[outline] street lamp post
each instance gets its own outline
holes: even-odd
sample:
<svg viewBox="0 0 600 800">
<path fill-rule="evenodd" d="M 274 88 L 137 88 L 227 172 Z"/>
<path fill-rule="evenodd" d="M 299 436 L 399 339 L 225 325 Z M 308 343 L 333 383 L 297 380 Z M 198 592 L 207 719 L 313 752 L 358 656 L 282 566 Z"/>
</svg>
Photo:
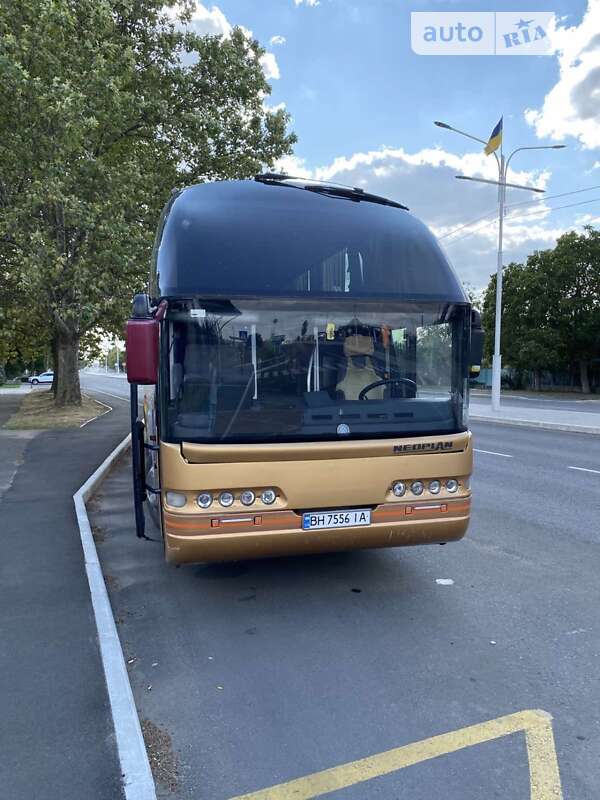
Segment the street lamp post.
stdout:
<svg viewBox="0 0 600 800">
<path fill-rule="evenodd" d="M 467 176 L 455 176 L 459 179 L 498 185 L 498 238 L 495 309 L 494 351 L 492 362 L 492 409 L 496 411 L 500 410 L 501 366 L 502 360 L 500 348 L 501 337 L 502 293 L 503 271 L 503 235 L 505 211 L 506 188 L 509 187 L 543 193 L 542 189 L 507 182 L 508 167 L 513 156 L 518 152 L 525 150 L 563 149 L 566 145 L 552 145 L 548 146 L 531 146 L 515 148 L 505 159 L 501 149 L 500 156 L 493 152 L 498 168 L 498 182 Z M 478 142 L 487 145 L 487 141 L 457 129 L 443 122 L 435 121 L 436 126 L 452 131 Z"/>
</svg>

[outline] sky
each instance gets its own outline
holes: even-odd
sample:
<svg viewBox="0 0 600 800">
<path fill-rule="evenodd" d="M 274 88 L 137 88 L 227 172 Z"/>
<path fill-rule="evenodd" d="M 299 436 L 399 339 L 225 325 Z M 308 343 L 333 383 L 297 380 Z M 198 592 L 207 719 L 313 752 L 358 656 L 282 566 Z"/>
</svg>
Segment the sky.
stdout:
<svg viewBox="0 0 600 800">
<path fill-rule="evenodd" d="M 512 162 L 508 180 L 545 189 L 545 196 L 508 189 L 504 263 L 524 261 L 530 252 L 551 247 L 564 231 L 600 224 L 600 0 L 528 0 L 523 4 L 497 0 L 412 0 L 220 0 L 217 5 L 197 3 L 192 23 L 197 32 L 227 35 L 233 26 L 243 26 L 267 49 L 261 63 L 272 89 L 267 106 L 285 108 L 291 116 L 290 128 L 299 136 L 294 154 L 277 166 L 291 174 L 363 187 L 404 203 L 435 232 L 462 280 L 476 289 L 484 288 L 496 266 L 497 234 L 497 191 L 494 186 L 455 180 L 457 173 L 497 180 L 496 159 L 484 155 L 482 145 L 433 125 L 439 119 L 486 141 L 501 115 L 504 120 L 504 153 L 517 147 L 564 144 L 566 149 L 517 153 Z M 412 11 L 443 12 L 515 11 L 526 21 L 545 11 L 555 13 L 556 23 L 546 28 L 553 55 L 503 57 L 496 55 L 416 55 L 411 48 L 411 15 Z"/>
</svg>

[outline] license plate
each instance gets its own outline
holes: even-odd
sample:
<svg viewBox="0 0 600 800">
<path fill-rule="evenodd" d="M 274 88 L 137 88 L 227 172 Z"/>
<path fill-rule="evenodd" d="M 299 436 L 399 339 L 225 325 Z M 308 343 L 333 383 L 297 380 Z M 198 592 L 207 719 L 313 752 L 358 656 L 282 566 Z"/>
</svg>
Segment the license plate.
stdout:
<svg viewBox="0 0 600 800">
<path fill-rule="evenodd" d="M 312 511 L 303 513 L 302 526 L 303 530 L 325 529 L 340 528 L 369 525 L 371 521 L 371 509 L 353 509 L 351 510 L 321 511 Z"/>
</svg>

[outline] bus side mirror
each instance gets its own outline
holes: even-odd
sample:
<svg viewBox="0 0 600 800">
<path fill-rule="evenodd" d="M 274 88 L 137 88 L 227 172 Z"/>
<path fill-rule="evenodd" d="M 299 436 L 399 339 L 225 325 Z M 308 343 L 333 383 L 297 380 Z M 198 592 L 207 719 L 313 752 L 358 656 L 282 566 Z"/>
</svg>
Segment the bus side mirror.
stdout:
<svg viewBox="0 0 600 800">
<path fill-rule="evenodd" d="M 159 322 L 157 318 L 150 315 L 150 305 L 146 295 L 135 295 L 133 306 L 133 316 L 127 321 L 126 344 L 126 361 L 128 382 L 150 385 L 156 385 L 158 381 L 159 331 Z"/>
<path fill-rule="evenodd" d="M 471 312 L 471 340 L 469 358 L 469 373 L 472 378 L 480 375 L 481 363 L 483 357 L 484 337 L 484 332 L 481 325 L 481 320 L 480 313 L 473 309 Z"/>
</svg>

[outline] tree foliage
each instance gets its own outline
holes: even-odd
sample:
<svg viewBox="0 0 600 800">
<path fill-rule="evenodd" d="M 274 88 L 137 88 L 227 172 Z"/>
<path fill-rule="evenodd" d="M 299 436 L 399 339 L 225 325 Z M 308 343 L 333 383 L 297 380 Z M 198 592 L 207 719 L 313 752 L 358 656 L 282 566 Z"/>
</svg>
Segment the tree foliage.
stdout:
<svg viewBox="0 0 600 800">
<path fill-rule="evenodd" d="M 526 264 L 508 264 L 503 273 L 502 322 L 502 336 L 501 347 L 504 365 L 524 370 L 531 369 L 534 373 L 534 384 L 538 389 L 541 370 L 567 370 L 576 368 L 579 372 L 582 391 L 589 392 L 589 369 L 591 361 L 600 357 L 600 231 L 587 226 L 583 233 L 569 232 L 558 239 L 555 248 L 536 252 L 528 257 Z M 496 275 L 492 276 L 484 297 L 482 321 L 486 334 L 486 359 L 490 361 L 494 342 Z"/>
<path fill-rule="evenodd" d="M 36 308 L 37 329 L 53 342 L 58 378 L 56 393 L 58 404 L 80 402 L 77 349 L 84 334 L 98 327 L 120 335 L 133 292 L 144 289 L 156 220 L 173 187 L 204 180 L 249 177 L 291 150 L 296 137 L 286 132 L 287 113 L 267 110 L 263 101 L 270 91 L 260 64 L 261 47 L 238 28 L 227 37 L 196 35 L 187 28 L 192 4 L 147 0 L 4 0 L 0 9 L 0 268 L 12 275 L 21 293 L 18 309 Z"/>
</svg>

